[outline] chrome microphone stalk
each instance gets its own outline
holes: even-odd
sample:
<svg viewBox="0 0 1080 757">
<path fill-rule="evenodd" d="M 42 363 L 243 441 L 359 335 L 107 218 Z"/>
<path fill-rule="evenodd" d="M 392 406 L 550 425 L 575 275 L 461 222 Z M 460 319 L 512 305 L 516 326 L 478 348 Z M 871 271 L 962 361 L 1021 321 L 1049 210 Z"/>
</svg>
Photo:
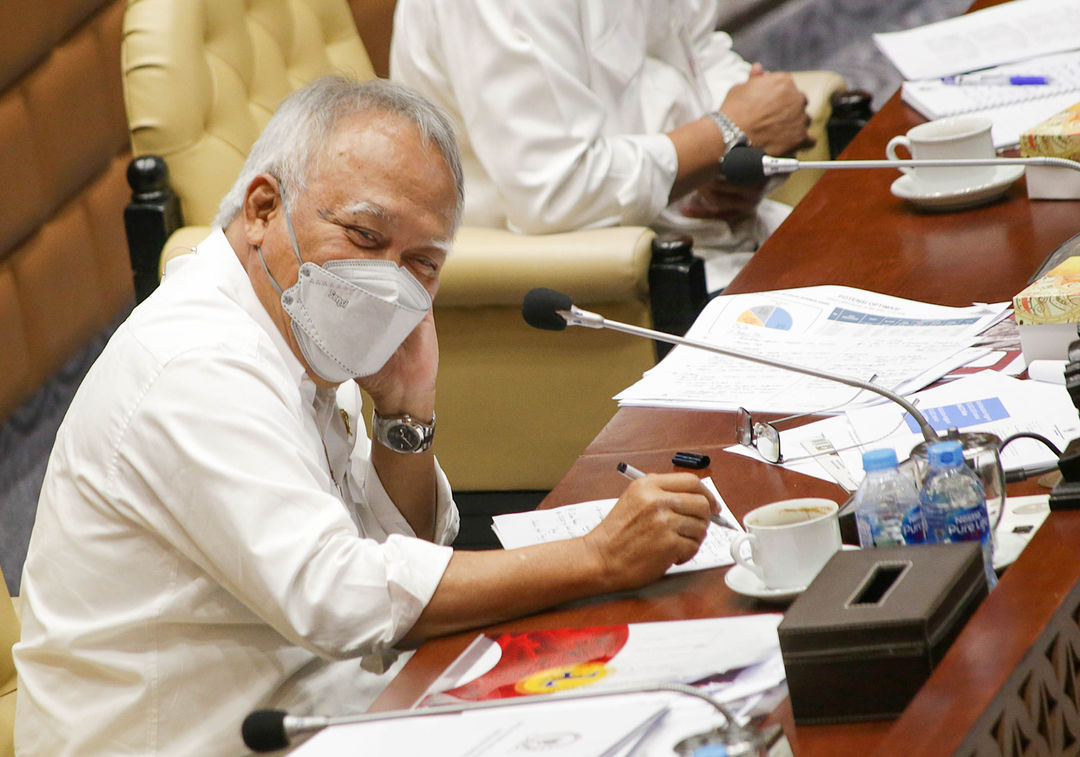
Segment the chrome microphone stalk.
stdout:
<svg viewBox="0 0 1080 757">
<path fill-rule="evenodd" d="M 258 710 L 249 714 L 242 723 L 241 733 L 246 746 L 256 752 L 275 751 L 289 746 L 293 738 L 314 733 L 331 726 L 420 717 L 549 702 L 588 699 L 609 696 L 655 692 L 672 692 L 697 698 L 707 702 L 723 716 L 726 722 L 724 727 L 730 735 L 750 741 L 754 740 L 751 730 L 741 725 L 728 707 L 703 691 L 686 684 L 659 682 L 637 686 L 603 688 L 592 690 L 555 693 L 541 696 L 465 702 L 407 710 L 397 710 L 340 716 L 292 716 L 281 710 Z"/>
<path fill-rule="evenodd" d="M 987 166 L 1033 166 L 1056 167 L 1080 171 L 1080 163 L 1068 159 L 1044 156 L 1016 158 L 991 157 L 985 158 L 929 159 L 807 161 L 769 156 L 760 150 L 752 147 L 739 146 L 733 148 L 721 161 L 721 174 L 730 181 L 737 184 L 758 184 L 770 176 L 787 174 L 804 169 L 891 169 L 920 167 L 931 168 L 953 167 L 957 168 Z"/>
<path fill-rule="evenodd" d="M 607 319 L 600 315 L 574 306 L 568 295 L 550 289 L 538 288 L 530 291 L 524 299 L 522 309 L 525 320 L 534 327 L 549 330 L 563 330 L 568 325 L 608 329 L 677 345 L 682 345 L 840 383 L 873 392 L 898 404 L 916 420 L 927 443 L 939 442 L 940 437 L 920 411 L 909 401 L 900 395 L 870 382 L 778 360 L 749 354 L 700 341 Z"/>
</svg>

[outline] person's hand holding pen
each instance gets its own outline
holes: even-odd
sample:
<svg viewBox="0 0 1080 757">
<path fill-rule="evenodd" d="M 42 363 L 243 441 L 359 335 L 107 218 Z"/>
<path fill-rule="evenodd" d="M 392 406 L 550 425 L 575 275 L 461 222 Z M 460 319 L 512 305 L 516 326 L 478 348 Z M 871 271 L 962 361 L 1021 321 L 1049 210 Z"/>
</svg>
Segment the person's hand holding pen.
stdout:
<svg viewBox="0 0 1080 757">
<path fill-rule="evenodd" d="M 612 510 L 603 521 L 583 538 L 602 566 L 603 573 L 611 577 L 612 589 L 644 586 L 662 576 L 671 565 L 684 563 L 695 555 L 704 539 L 711 516 L 717 512 L 717 505 L 698 477 L 692 473 L 640 474 L 628 485 Z"/>
<path fill-rule="evenodd" d="M 739 529 L 726 522 L 722 516 L 719 504 L 715 500 L 711 493 L 706 489 L 706 493 L 713 505 L 713 509 L 710 518 L 711 522 L 722 528 L 739 531 Z M 625 462 L 619 462 L 617 465 L 617 471 L 630 480 L 635 480 L 645 477 L 645 473 Z"/>
</svg>

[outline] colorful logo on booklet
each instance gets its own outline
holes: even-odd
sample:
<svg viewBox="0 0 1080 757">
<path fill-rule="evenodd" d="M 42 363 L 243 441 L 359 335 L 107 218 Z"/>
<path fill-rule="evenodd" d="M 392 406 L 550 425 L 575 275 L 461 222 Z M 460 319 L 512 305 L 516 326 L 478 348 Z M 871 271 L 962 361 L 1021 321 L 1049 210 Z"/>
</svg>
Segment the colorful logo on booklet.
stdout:
<svg viewBox="0 0 1080 757">
<path fill-rule="evenodd" d="M 563 691 L 591 684 L 604 678 L 612 671 L 608 664 L 625 645 L 629 636 L 628 625 L 610 626 L 560 629 L 501 634 L 494 639 L 501 652 L 499 660 L 494 667 L 479 677 L 442 694 L 462 700 L 476 701 L 524 696 Z"/>
</svg>

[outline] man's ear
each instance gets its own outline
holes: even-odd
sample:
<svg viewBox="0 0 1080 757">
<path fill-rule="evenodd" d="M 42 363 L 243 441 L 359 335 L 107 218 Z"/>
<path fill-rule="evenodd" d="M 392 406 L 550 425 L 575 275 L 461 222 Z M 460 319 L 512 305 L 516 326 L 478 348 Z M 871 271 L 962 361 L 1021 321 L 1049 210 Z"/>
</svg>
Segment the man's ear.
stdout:
<svg viewBox="0 0 1080 757">
<path fill-rule="evenodd" d="M 276 179 L 268 173 L 262 173 L 255 177 L 248 186 L 244 199 L 241 211 L 243 218 L 245 234 L 249 244 L 256 247 L 261 246 L 271 220 L 281 207 L 280 187 Z"/>
</svg>

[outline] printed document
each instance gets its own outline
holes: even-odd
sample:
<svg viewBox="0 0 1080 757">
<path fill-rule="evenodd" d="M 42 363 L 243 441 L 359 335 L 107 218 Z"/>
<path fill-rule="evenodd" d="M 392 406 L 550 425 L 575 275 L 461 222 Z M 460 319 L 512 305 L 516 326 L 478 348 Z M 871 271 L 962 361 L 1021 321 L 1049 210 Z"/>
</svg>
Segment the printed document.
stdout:
<svg viewBox="0 0 1080 757">
<path fill-rule="evenodd" d="M 1064 386 L 1034 381 L 1025 381 L 988 371 L 959 379 L 909 397 L 936 430 L 942 432 L 953 426 L 962 431 L 983 431 L 995 434 L 1002 439 L 1021 431 L 1040 433 L 1062 450 L 1072 438 L 1080 436 L 1080 418 Z M 899 459 L 907 459 L 913 447 L 924 441 L 920 429 L 905 411 L 893 402 L 873 407 L 850 410 L 838 416 L 780 431 L 781 450 L 786 457 L 804 455 L 808 449 L 826 446 L 836 450 L 836 454 L 783 463 L 784 467 L 825 480 L 837 480 L 824 463 L 835 464 L 837 457 L 856 486 L 863 476 L 861 456 L 866 449 L 889 447 L 895 450 Z M 1057 457 L 1039 441 L 1022 438 L 1009 444 L 1000 455 L 1005 470 L 1052 464 Z M 726 451 L 760 460 L 754 450 L 735 444 Z"/>
<path fill-rule="evenodd" d="M 1008 303 L 949 308 L 842 286 L 820 286 L 715 297 L 710 301 L 687 333 L 688 338 L 728 349 L 864 381 L 901 393 L 918 390 L 987 350 L 971 351 L 978 334 L 1007 315 Z M 615 396 L 621 406 L 651 406 L 716 410 L 745 409 L 781 413 L 822 412 L 846 405 L 882 402 L 879 395 L 836 382 L 679 345 L 639 381 Z"/>
<path fill-rule="evenodd" d="M 743 724 L 751 717 L 770 713 L 786 695 L 786 676 L 776 630 L 781 614 L 763 614 L 746 616 L 669 621 L 479 634 L 423 695 L 417 707 L 507 699 L 543 700 L 545 694 L 641 687 L 665 683 L 693 684 L 695 688 L 726 705 Z M 678 741 L 724 724 L 723 717 L 709 704 L 686 694 L 664 692 L 647 694 L 613 695 L 613 701 L 633 701 L 638 697 L 666 704 L 667 715 L 648 731 L 633 753 L 637 757 L 670 757 Z M 606 726 L 601 718 L 596 727 Z"/>
<path fill-rule="evenodd" d="M 586 688 L 593 690 L 646 686 L 659 683 L 696 684 L 713 693 L 727 692 L 732 702 L 776 684 L 775 674 L 762 669 L 749 676 L 743 674 L 761 663 L 767 663 L 780 652 L 776 628 L 783 616 L 771 613 L 745 616 L 618 624 L 607 626 L 573 627 L 478 635 L 419 700 L 417 707 L 506 698 L 526 698 Z"/>
<path fill-rule="evenodd" d="M 907 80 L 939 78 L 1080 48 L 1080 0 L 1014 0 L 1009 2 L 909 30 L 875 34 L 873 38 L 878 47 Z"/>
<path fill-rule="evenodd" d="M 501 757 L 512 754 L 541 754 L 553 757 L 611 757 L 628 754 L 662 719 L 668 708 L 663 698 L 636 695 L 570 702 L 539 702 L 526 705 L 334 726 L 322 731 L 290 753 L 296 757 L 339 757 L 343 755 L 393 755 L 397 757 Z"/>
</svg>

